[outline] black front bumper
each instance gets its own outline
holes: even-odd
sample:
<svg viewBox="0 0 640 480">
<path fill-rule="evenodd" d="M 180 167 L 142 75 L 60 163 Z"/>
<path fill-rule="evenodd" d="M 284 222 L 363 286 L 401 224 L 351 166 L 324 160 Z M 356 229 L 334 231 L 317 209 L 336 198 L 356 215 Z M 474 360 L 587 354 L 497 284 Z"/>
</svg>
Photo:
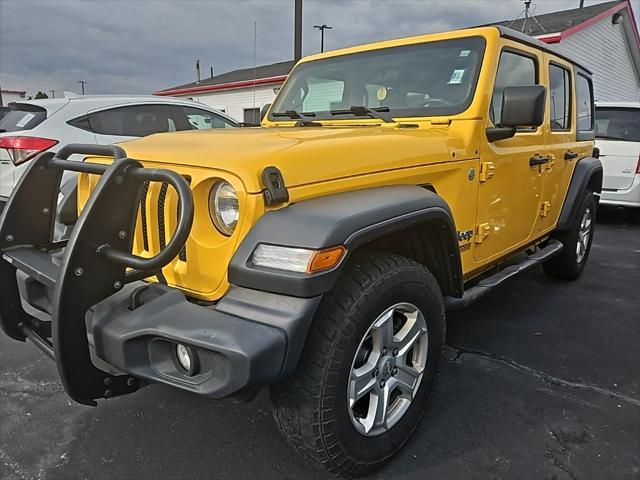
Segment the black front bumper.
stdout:
<svg viewBox="0 0 640 480">
<path fill-rule="evenodd" d="M 304 299 L 273 294 L 234 287 L 216 306 L 199 305 L 188 300 L 180 290 L 163 285 L 136 282 L 99 303 L 87 313 L 87 328 L 97 357 L 115 368 L 139 378 L 167 384 L 202 395 L 218 398 L 236 394 L 251 394 L 264 386 L 272 384 L 286 376 L 296 365 L 308 327 L 319 299 Z M 189 347 L 198 366 L 191 375 L 177 362 L 176 347 L 179 343 Z"/>
</svg>

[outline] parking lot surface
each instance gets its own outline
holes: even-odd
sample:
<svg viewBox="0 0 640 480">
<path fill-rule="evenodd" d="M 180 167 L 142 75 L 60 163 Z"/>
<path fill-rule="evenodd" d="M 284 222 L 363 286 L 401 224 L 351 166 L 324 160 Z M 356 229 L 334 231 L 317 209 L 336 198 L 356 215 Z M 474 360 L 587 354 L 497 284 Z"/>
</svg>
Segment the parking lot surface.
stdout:
<svg viewBox="0 0 640 480">
<path fill-rule="evenodd" d="M 412 439 L 395 459 L 373 478 L 380 479 L 627 479 L 640 479 L 640 211 L 601 210 L 589 263 L 582 277 L 576 282 L 551 281 L 537 268 L 468 309 L 449 314 L 448 345 L 440 382 L 430 408 Z M 163 386 L 152 386 L 130 396 L 100 402 L 96 409 L 71 403 L 60 385 L 54 364 L 33 346 L 15 342 L 0 333 L 0 479 L 174 479 L 178 478 L 255 479 L 324 479 L 333 477 L 297 455 L 280 436 L 271 417 L 267 393 L 261 394 L 252 404 L 207 400 Z"/>
</svg>

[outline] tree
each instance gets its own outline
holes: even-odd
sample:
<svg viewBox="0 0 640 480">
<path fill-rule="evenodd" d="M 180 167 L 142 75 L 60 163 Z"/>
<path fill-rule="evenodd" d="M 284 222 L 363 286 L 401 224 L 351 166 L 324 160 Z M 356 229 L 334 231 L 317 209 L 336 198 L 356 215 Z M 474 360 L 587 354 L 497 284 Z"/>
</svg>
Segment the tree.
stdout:
<svg viewBox="0 0 640 480">
<path fill-rule="evenodd" d="M 48 97 L 48 95 L 47 94 L 40 91 L 39 90 L 35 96 L 35 99 L 47 99 Z"/>
</svg>

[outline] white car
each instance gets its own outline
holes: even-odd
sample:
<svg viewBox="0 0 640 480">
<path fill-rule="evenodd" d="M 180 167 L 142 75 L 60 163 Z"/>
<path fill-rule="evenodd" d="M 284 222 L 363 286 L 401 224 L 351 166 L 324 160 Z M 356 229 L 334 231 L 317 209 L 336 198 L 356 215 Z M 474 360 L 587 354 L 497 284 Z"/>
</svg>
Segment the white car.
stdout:
<svg viewBox="0 0 640 480">
<path fill-rule="evenodd" d="M 198 102 L 173 98 L 150 96 L 73 96 L 69 98 L 19 101 L 8 105 L 10 110 L 0 121 L 0 211 L 13 190 L 17 182 L 28 166 L 28 161 L 43 151 L 55 152 L 64 145 L 71 143 L 100 144 L 111 144 L 156 133 L 186 130 L 235 127 L 237 123 L 223 113 Z"/>
<path fill-rule="evenodd" d="M 604 173 L 600 203 L 605 204 L 632 207 L 640 207 L 640 102 L 627 102 L 605 103 L 601 102 L 596 105 L 596 145 L 599 149 Z"/>
</svg>

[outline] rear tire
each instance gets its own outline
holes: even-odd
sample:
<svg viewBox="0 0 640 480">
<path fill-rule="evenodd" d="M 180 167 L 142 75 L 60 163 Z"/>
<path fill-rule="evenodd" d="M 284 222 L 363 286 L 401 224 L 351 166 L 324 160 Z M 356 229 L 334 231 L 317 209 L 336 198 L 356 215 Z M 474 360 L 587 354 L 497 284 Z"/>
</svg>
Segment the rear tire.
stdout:
<svg viewBox="0 0 640 480">
<path fill-rule="evenodd" d="M 424 266 L 402 256 L 373 252 L 353 255 L 333 290 L 325 295 L 312 323 L 300 362 L 292 377 L 270 390 L 275 420 L 290 444 L 335 474 L 348 477 L 365 475 L 379 467 L 402 447 L 416 428 L 429 402 L 437 378 L 438 366 L 445 342 L 445 319 L 442 293 L 435 278 Z"/>
<path fill-rule="evenodd" d="M 564 247 L 561 253 L 544 263 L 543 268 L 548 277 L 572 280 L 578 278 L 582 273 L 588 259 L 592 242 L 595 224 L 597 203 L 592 191 L 586 190 L 581 200 L 580 207 L 569 228 L 555 234 L 554 237 L 562 243 Z"/>
</svg>

